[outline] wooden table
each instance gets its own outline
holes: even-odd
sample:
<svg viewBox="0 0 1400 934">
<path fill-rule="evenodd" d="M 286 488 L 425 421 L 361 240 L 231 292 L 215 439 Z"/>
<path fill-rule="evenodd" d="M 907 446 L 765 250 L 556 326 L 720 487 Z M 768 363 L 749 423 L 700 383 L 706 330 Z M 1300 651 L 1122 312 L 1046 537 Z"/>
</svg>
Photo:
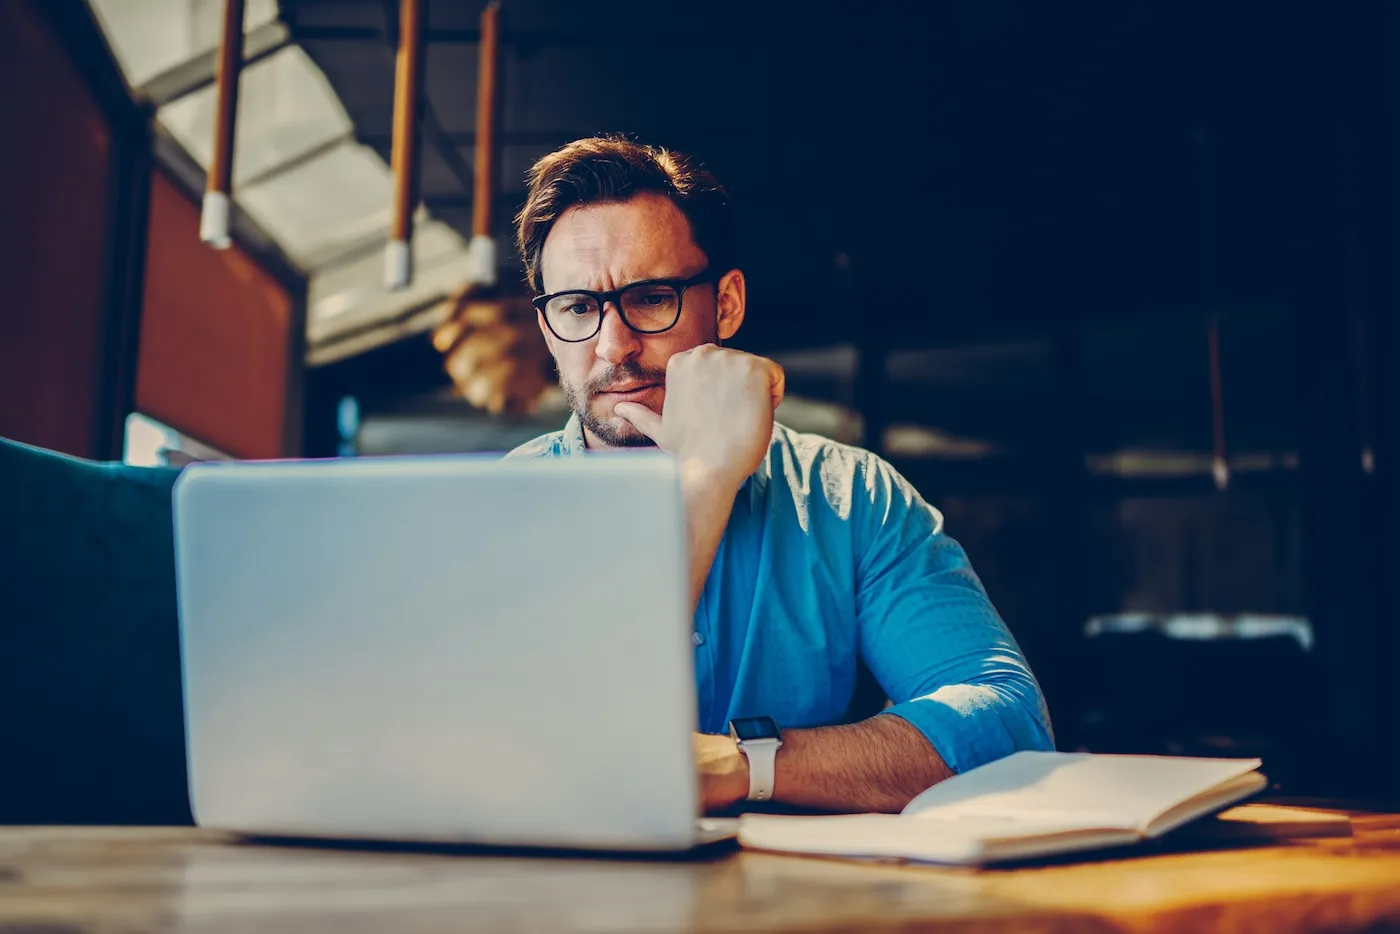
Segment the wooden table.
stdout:
<svg viewBox="0 0 1400 934">
<path fill-rule="evenodd" d="M 984 871 L 851 863 L 735 851 L 665 861 L 549 858 L 374 849 L 346 849 L 250 844 L 191 829 L 0 828 L 0 934 L 94 934 L 98 932 L 419 932 L 461 930 L 500 932 L 963 931 L 1302 931 L 1400 929 L 1400 820 L 1357 818 L 1355 838 Z"/>
</svg>

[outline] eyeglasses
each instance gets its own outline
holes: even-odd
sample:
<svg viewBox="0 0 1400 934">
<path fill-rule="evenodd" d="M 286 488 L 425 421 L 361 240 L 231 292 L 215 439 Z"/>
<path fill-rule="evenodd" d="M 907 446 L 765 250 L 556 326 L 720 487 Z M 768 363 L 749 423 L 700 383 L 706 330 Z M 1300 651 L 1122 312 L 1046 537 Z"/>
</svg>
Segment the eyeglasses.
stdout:
<svg viewBox="0 0 1400 934">
<path fill-rule="evenodd" d="M 551 332 L 562 342 L 580 342 L 589 340 L 601 330 L 605 306 L 611 302 L 615 305 L 624 323 L 635 332 L 649 334 L 664 332 L 675 326 L 680 317 L 683 294 L 688 288 L 708 281 L 712 276 L 708 268 L 687 279 L 655 279 L 639 281 L 609 292 L 574 290 L 544 295 L 533 299 L 532 303 L 541 313 Z"/>
</svg>

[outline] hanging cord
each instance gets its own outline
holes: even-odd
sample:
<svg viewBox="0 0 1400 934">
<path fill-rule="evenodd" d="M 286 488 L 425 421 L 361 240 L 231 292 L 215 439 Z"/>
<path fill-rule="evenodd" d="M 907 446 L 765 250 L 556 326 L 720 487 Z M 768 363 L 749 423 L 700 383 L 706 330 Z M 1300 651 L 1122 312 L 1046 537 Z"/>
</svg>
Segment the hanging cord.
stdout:
<svg viewBox="0 0 1400 934">
<path fill-rule="evenodd" d="M 1207 334 L 1208 338 L 1213 436 L 1213 451 L 1212 472 L 1217 489 L 1223 492 L 1229 487 L 1230 473 L 1226 451 L 1220 336 L 1220 315 L 1212 312 L 1208 320 Z"/>
<path fill-rule="evenodd" d="M 391 159 L 392 180 L 394 185 L 389 238 L 385 254 L 384 283 L 386 288 L 399 291 L 409 286 L 413 277 L 411 248 L 418 161 L 417 148 L 420 85 L 422 77 L 422 11 L 420 0 L 400 0 L 399 46 L 397 51 Z"/>
<path fill-rule="evenodd" d="M 1357 368 L 1358 388 L 1359 424 L 1361 440 L 1361 470 L 1368 475 L 1373 474 L 1375 469 L 1375 460 L 1368 393 L 1369 381 L 1365 318 L 1358 312 L 1354 320 L 1354 334 Z"/>
<path fill-rule="evenodd" d="M 244 0 L 225 0 L 223 27 L 218 54 L 215 91 L 216 105 L 213 149 L 201 211 L 200 240 L 218 250 L 230 247 L 230 209 L 231 183 L 238 94 L 243 54 Z"/>
</svg>

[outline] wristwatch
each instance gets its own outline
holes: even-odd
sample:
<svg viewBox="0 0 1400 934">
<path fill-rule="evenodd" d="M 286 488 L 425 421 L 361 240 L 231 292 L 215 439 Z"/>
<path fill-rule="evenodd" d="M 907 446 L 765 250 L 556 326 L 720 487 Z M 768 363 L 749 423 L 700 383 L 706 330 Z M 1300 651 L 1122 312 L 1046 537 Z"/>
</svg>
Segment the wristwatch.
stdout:
<svg viewBox="0 0 1400 934">
<path fill-rule="evenodd" d="M 771 717 L 736 718 L 729 722 L 729 731 L 748 760 L 750 777 L 748 801 L 769 801 L 774 793 L 776 752 L 783 744 L 781 731 Z"/>
</svg>

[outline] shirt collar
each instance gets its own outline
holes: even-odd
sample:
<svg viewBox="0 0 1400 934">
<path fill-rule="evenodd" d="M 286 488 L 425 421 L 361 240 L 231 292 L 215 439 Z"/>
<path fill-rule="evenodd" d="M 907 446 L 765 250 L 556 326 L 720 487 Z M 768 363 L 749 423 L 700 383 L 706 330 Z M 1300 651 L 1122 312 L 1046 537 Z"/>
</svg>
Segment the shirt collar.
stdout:
<svg viewBox="0 0 1400 934">
<path fill-rule="evenodd" d="M 567 456 L 576 456 L 585 454 L 587 450 L 582 428 L 581 422 L 576 414 L 571 414 L 561 433 L 560 442 L 560 453 Z"/>
</svg>

